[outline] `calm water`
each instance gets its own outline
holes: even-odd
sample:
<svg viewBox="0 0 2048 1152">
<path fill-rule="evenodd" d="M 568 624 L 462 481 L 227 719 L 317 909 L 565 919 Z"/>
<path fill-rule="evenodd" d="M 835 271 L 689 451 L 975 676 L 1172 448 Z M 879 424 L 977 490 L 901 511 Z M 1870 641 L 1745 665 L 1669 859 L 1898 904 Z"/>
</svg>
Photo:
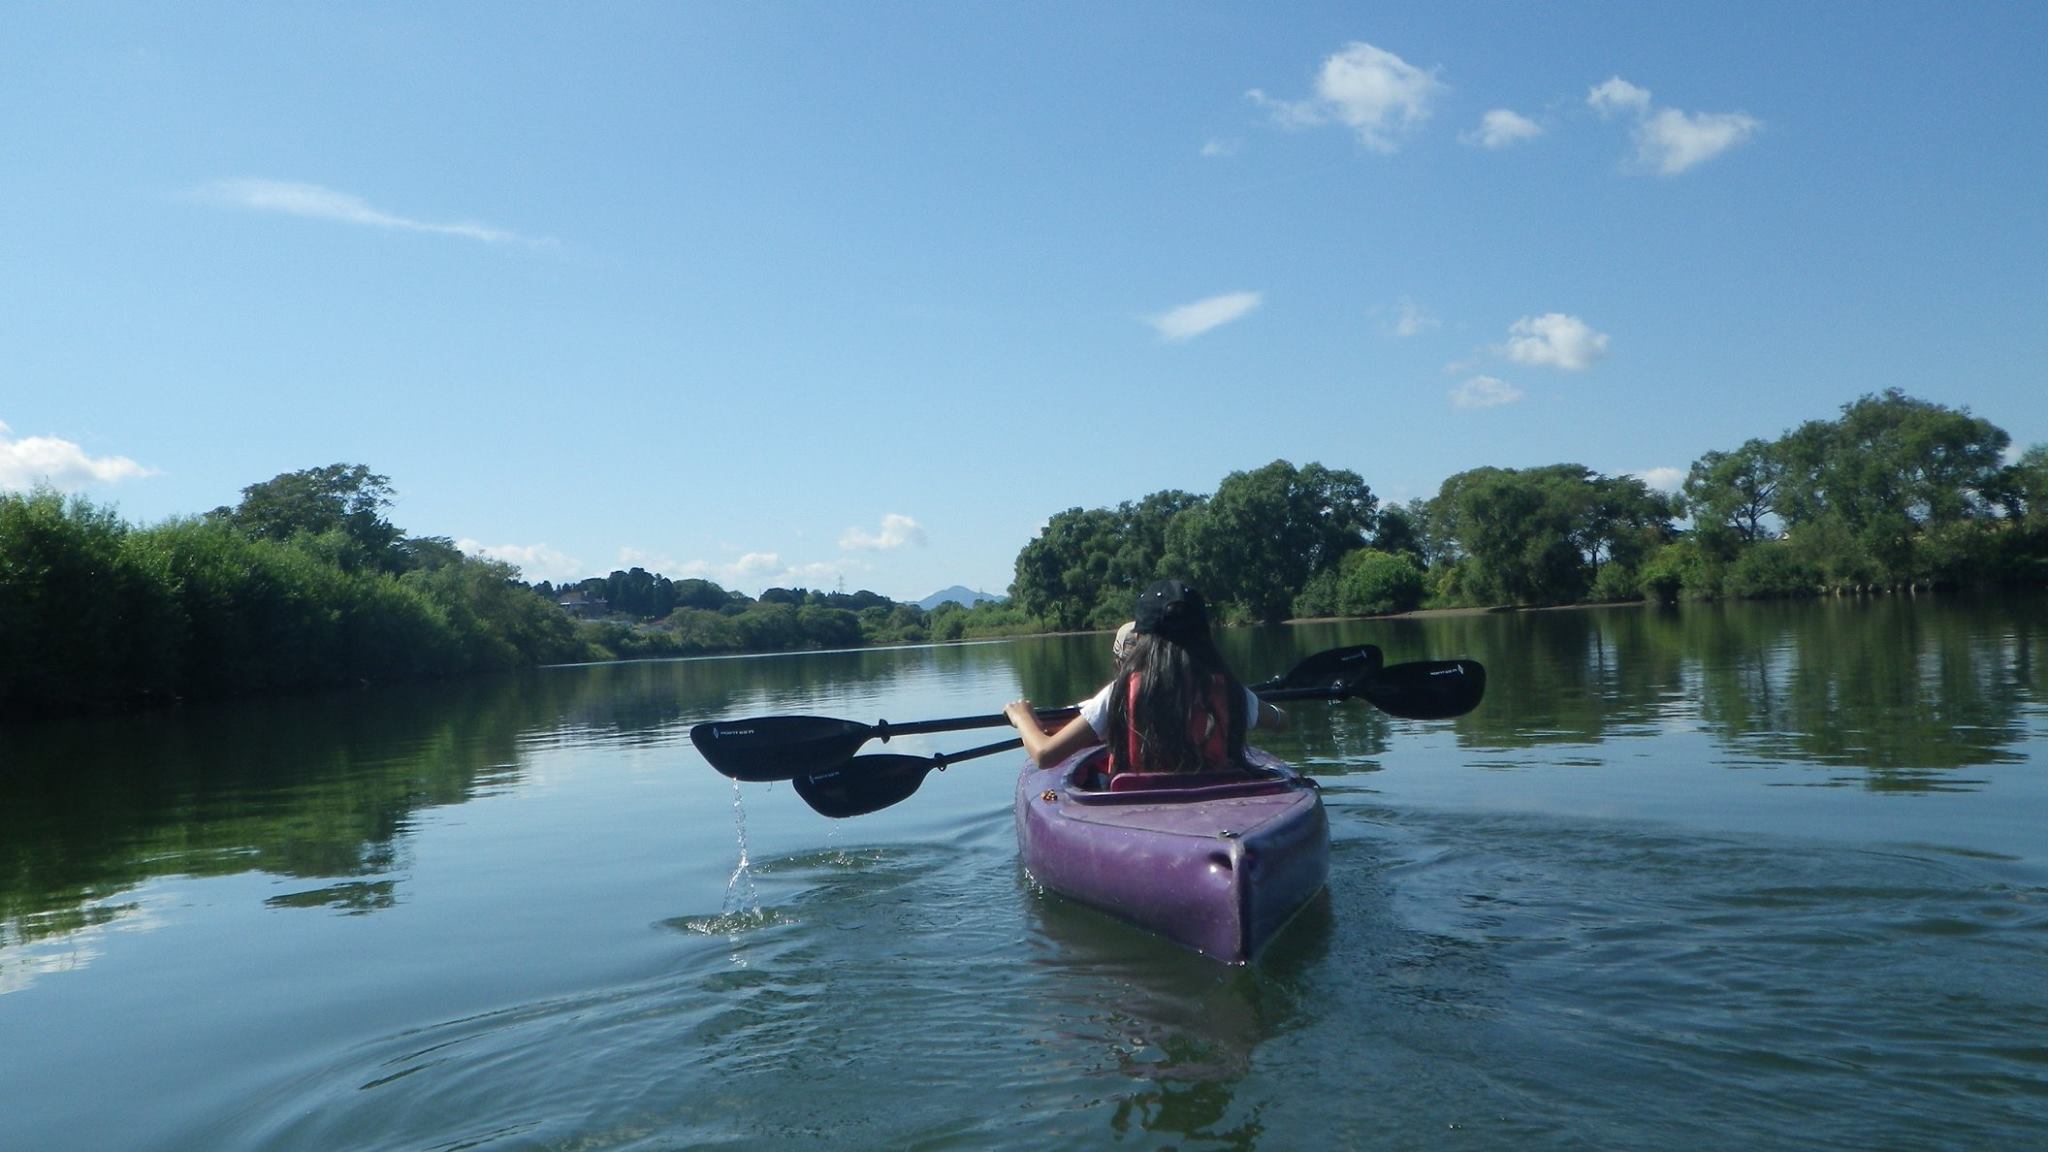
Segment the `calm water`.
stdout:
<svg viewBox="0 0 2048 1152">
<path fill-rule="evenodd" d="M 1018 870 L 1009 808 L 1015 758 L 957 764 L 899 807 L 851 822 L 817 818 L 786 785 L 733 785 L 699 760 L 685 734 L 696 720 L 785 712 L 900 720 L 991 712 L 1021 691 L 1044 703 L 1080 698 L 1107 673 L 1107 636 L 848 654 L 569 668 L 427 692 L 371 693 L 0 733 L 0 1149 L 921 1148 L 2018 1149 L 2048 1140 L 2048 601 L 1921 601 L 1535 613 L 1234 631 L 1226 649 L 1248 680 L 1335 643 L 1378 642 L 1393 660 L 1470 655 L 1490 667 L 1488 702 L 1455 723 L 1393 722 L 1362 703 L 1297 706 L 1295 730 L 1270 745 L 1324 781 L 1335 837 L 1331 891 L 1255 965 L 1228 970 L 1032 890 Z M 995 737 L 975 732 L 901 742 L 891 750 L 954 751 Z"/>
</svg>

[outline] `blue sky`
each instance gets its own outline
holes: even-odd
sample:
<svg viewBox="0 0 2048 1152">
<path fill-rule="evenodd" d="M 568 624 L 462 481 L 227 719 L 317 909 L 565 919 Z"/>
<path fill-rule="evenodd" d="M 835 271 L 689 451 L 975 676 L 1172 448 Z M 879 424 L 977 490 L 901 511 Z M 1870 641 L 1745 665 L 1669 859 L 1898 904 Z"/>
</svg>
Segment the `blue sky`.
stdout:
<svg viewBox="0 0 2048 1152">
<path fill-rule="evenodd" d="M 1020 549 L 1049 515 L 1175 488 L 1208 493 L 1224 474 L 1281 459 L 1353 469 L 1386 501 L 1425 497 L 1461 469 L 1573 462 L 1670 486 L 1701 453 L 1772 435 L 1888 386 L 1989 418 L 2023 446 L 2048 441 L 2048 5 L 1833 5 L 611 4 L 79 5 L 11 7 L 0 64 L 0 487 L 46 479 L 146 524 L 235 502 L 242 487 L 294 469 L 359 462 L 391 478 L 398 526 L 515 561 L 530 579 L 573 579 L 635 564 L 746 590 L 793 583 L 916 598 L 953 583 L 1002 591 Z"/>
</svg>

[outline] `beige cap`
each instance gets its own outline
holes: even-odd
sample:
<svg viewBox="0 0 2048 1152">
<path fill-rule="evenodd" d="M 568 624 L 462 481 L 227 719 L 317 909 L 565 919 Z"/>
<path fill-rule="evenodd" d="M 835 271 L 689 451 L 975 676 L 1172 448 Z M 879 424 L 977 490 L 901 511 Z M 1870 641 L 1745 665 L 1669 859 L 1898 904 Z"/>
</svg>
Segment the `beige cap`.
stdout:
<svg viewBox="0 0 2048 1152">
<path fill-rule="evenodd" d="M 1130 647 L 1135 633 L 1135 621 L 1123 623 L 1118 630 L 1114 639 L 1112 651 L 1115 658 L 1121 660 Z"/>
</svg>

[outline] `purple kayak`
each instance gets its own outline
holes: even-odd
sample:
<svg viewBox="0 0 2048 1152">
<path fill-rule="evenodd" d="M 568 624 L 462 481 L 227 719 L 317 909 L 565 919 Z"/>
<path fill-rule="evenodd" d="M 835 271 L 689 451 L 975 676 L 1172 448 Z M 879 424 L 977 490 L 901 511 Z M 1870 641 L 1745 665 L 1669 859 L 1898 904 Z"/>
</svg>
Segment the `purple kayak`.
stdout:
<svg viewBox="0 0 2048 1152">
<path fill-rule="evenodd" d="M 1328 821 L 1316 786 L 1277 758 L 1248 747 L 1246 757 L 1258 775 L 1223 777 L 1152 777 L 1141 791 L 1094 791 L 1076 787 L 1075 778 L 1102 749 L 1094 747 L 1047 769 L 1026 766 L 1019 779 L 1015 813 L 1021 856 L 1028 874 L 1044 887 L 1230 964 L 1246 963 L 1325 886 L 1329 867 Z"/>
</svg>

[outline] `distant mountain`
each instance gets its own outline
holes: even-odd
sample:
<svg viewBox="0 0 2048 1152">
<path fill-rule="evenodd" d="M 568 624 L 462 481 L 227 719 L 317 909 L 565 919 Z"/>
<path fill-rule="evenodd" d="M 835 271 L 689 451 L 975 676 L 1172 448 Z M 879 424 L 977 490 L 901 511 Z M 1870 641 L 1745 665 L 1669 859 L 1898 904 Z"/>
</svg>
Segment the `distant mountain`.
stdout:
<svg viewBox="0 0 2048 1152">
<path fill-rule="evenodd" d="M 921 609 L 929 611 L 944 603 L 953 602 L 969 607 L 984 601 L 1003 601 L 1005 597 L 982 592 L 955 585 L 926 597 L 916 602 Z"/>
</svg>

